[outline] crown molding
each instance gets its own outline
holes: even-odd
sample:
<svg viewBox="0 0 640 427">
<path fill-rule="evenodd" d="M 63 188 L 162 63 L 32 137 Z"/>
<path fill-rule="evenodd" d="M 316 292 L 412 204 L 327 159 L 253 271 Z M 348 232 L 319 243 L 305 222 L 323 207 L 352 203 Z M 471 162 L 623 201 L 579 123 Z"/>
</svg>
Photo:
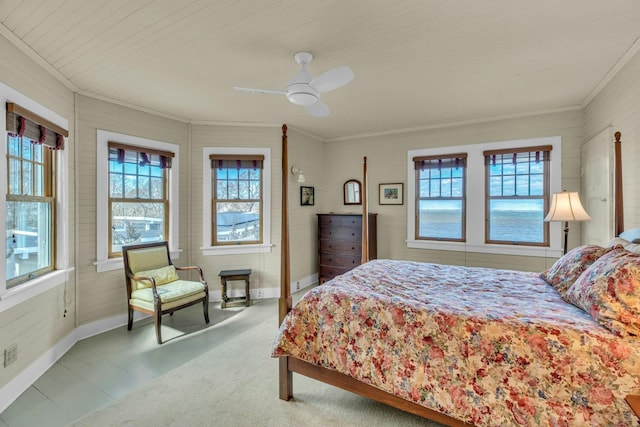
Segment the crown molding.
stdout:
<svg viewBox="0 0 640 427">
<path fill-rule="evenodd" d="M 148 108 L 135 104 L 104 96 L 100 95 L 87 91 L 79 90 L 76 92 L 80 95 L 88 97 L 118 105 L 124 107 L 139 111 L 163 117 L 169 119 L 184 123 L 189 123 L 189 120 L 183 118 L 159 111 Z"/>
<path fill-rule="evenodd" d="M 640 50 L 640 36 L 634 42 L 615 65 L 614 65 L 582 103 L 581 108 L 586 108 L 593 100 L 608 84 L 620 71 Z"/>
<path fill-rule="evenodd" d="M 581 110 L 582 106 L 570 106 L 560 108 L 534 111 L 525 113 L 497 116 L 491 116 L 483 118 L 461 121 L 457 121 L 407 128 L 378 132 L 326 139 L 325 142 L 338 142 L 359 139 L 393 135 L 445 128 L 457 127 L 476 124 L 492 122 L 503 120 L 521 118 L 532 117 L 541 115 L 558 113 Z"/>
<path fill-rule="evenodd" d="M 8 40 L 14 45 L 23 53 L 43 68 L 64 85 L 73 92 L 77 92 L 79 89 L 68 79 L 63 75 L 54 67 L 38 54 L 34 50 L 2 23 L 0 23 L 0 34 Z"/>
</svg>

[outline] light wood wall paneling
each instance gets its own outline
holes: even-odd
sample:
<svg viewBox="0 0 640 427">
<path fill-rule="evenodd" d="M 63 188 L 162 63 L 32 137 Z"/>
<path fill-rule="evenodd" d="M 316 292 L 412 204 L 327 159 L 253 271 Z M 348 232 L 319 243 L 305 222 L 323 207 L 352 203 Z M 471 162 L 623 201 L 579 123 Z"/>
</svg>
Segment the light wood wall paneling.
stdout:
<svg viewBox="0 0 640 427">
<path fill-rule="evenodd" d="M 583 141 L 581 111 L 572 111 L 527 117 L 405 133 L 331 142 L 326 143 L 326 159 L 325 186 L 328 192 L 326 210 L 338 212 L 349 212 L 349 207 L 343 205 L 341 189 L 345 180 L 352 178 L 361 179 L 360 164 L 363 154 L 368 157 L 370 211 L 378 214 L 378 245 L 381 257 L 416 260 L 448 264 L 466 264 L 475 263 L 476 255 L 445 251 L 429 251 L 406 248 L 407 198 L 407 151 L 413 149 L 463 145 L 552 136 L 562 136 L 563 187 L 580 190 L 580 147 Z M 504 256 L 484 254 L 481 261 L 500 268 L 518 267 L 525 270 L 535 270 L 548 263 L 544 258 L 534 259 L 524 257 L 512 264 Z M 405 200 L 402 206 L 378 204 L 378 184 L 404 182 Z M 581 235 L 579 226 L 571 229 L 569 245 L 574 247 L 580 244 Z"/>
<path fill-rule="evenodd" d="M 18 344 L 18 360 L 5 368 L 0 369 L 0 387 L 4 386 L 56 343 L 73 330 L 75 318 L 73 303 L 67 307 L 67 316 L 63 318 L 65 285 L 69 293 L 73 294 L 75 287 L 74 276 L 72 272 L 67 283 L 59 286 L 0 313 L 0 355 L 8 345 Z M 67 196 L 69 211 L 69 258 L 68 263 L 71 268 L 75 265 L 74 254 L 75 197 L 74 178 L 75 171 L 73 161 L 76 145 L 74 138 L 74 97 L 71 91 L 20 51 L 17 47 L 0 35 L 0 74 L 3 83 L 68 120 L 70 135 L 65 146 L 65 154 L 68 158 L 67 174 L 64 178 L 69 186 Z"/>
<path fill-rule="evenodd" d="M 189 249 L 183 239 L 189 228 L 189 208 L 187 198 L 189 182 L 188 175 L 189 142 L 187 136 L 187 124 L 85 96 L 79 96 L 79 149 L 81 153 L 78 169 L 80 186 L 78 190 L 79 216 L 81 232 L 78 239 L 79 251 L 78 267 L 80 280 L 77 293 L 79 310 L 78 315 L 78 325 L 86 324 L 98 320 L 123 314 L 126 310 L 126 297 L 122 270 L 97 273 L 94 263 L 96 259 L 96 158 L 97 130 L 103 130 L 176 144 L 180 146 L 180 198 L 181 202 L 180 217 L 180 244 L 183 250 L 180 256 L 189 259 Z"/>
<path fill-rule="evenodd" d="M 619 130 L 622 134 L 621 140 L 624 201 L 624 222 L 627 229 L 640 227 L 640 170 L 637 166 L 640 160 L 640 77 L 640 53 L 634 56 L 620 71 L 595 97 L 584 109 L 585 142 L 608 126 L 612 126 L 613 133 Z"/>
</svg>

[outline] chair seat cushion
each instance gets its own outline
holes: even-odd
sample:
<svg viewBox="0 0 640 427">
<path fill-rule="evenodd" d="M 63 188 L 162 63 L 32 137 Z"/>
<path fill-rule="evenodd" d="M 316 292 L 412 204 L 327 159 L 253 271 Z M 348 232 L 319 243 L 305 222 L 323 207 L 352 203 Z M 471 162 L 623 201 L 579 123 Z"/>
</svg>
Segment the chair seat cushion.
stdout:
<svg viewBox="0 0 640 427">
<path fill-rule="evenodd" d="M 200 282 L 181 280 L 177 280 L 157 287 L 157 291 L 164 309 L 165 304 L 176 302 L 178 305 L 184 302 L 189 302 L 204 296 L 204 285 Z M 153 293 L 152 288 L 144 288 L 132 292 L 130 303 L 133 305 L 145 306 L 149 303 L 152 310 L 153 308 Z"/>
</svg>

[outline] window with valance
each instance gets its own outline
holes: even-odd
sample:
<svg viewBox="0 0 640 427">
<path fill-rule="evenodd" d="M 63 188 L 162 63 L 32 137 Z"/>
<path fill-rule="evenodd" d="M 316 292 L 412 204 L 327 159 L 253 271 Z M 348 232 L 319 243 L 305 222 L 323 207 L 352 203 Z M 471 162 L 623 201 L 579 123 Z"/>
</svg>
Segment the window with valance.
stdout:
<svg viewBox="0 0 640 427">
<path fill-rule="evenodd" d="M 487 243 L 520 244 L 548 246 L 548 224 L 543 221 L 549 205 L 549 164 L 552 145 L 545 146 L 523 147 L 515 149 L 487 150 L 483 152 L 486 172 L 486 222 L 485 239 Z"/>
<path fill-rule="evenodd" d="M 109 179 L 109 211 L 110 227 L 109 258 L 121 256 L 121 247 L 128 244 L 166 240 L 168 235 L 169 219 L 169 190 L 167 170 L 171 168 L 174 153 L 110 141 L 108 145 Z"/>
<path fill-rule="evenodd" d="M 467 153 L 457 153 L 444 155 L 426 156 L 418 156 L 413 158 L 416 182 L 415 225 L 415 240 L 430 240 L 465 241 L 465 205 L 466 169 Z"/>
<path fill-rule="evenodd" d="M 56 170 L 56 150 L 63 150 L 68 131 L 62 128 L 15 103 L 7 102 L 6 107 L 6 150 L 7 172 L 6 207 L 6 279 L 8 288 L 30 280 L 55 269 Z"/>
<path fill-rule="evenodd" d="M 210 157 L 212 173 L 212 231 L 211 246 L 263 243 L 263 155 L 235 155 L 213 154 Z"/>
</svg>

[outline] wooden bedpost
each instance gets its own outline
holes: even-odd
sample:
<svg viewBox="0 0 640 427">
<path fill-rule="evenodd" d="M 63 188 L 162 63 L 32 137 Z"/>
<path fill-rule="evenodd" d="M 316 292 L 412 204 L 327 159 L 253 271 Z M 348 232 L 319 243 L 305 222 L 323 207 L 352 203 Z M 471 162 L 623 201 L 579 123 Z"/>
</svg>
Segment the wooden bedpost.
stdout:
<svg viewBox="0 0 640 427">
<path fill-rule="evenodd" d="M 615 201 L 614 209 L 615 213 L 614 224 L 614 228 L 615 236 L 618 237 L 624 230 L 624 223 L 623 200 L 622 177 L 621 143 L 620 139 L 622 133 L 618 131 L 614 133 L 615 138 L 614 147 L 615 151 L 614 180 L 614 203 Z"/>
<path fill-rule="evenodd" d="M 292 304 L 292 300 L 290 290 L 290 257 L 289 238 L 288 215 L 288 152 L 287 127 L 284 123 L 282 126 L 282 190 L 281 197 L 282 201 L 281 242 L 281 258 L 279 312 L 279 324 L 281 324 L 287 313 L 291 310 Z M 293 396 L 292 373 L 289 369 L 289 357 L 279 357 L 279 398 L 283 400 L 289 400 Z"/>
<path fill-rule="evenodd" d="M 363 264 L 369 261 L 369 244 L 368 240 L 369 236 L 368 221 L 368 203 L 367 168 L 367 158 L 368 157 L 364 156 L 363 169 L 363 179 L 361 199 L 362 201 L 362 238 L 361 263 Z"/>
<path fill-rule="evenodd" d="M 286 124 L 282 124 L 282 131 L 282 203 L 281 212 L 282 216 L 281 223 L 281 270 L 280 275 L 281 279 L 280 284 L 279 315 L 279 323 L 281 323 L 286 315 L 290 310 L 292 306 L 292 302 L 290 288 L 290 257 L 289 236 L 288 213 L 288 151 L 287 128 Z"/>
</svg>

